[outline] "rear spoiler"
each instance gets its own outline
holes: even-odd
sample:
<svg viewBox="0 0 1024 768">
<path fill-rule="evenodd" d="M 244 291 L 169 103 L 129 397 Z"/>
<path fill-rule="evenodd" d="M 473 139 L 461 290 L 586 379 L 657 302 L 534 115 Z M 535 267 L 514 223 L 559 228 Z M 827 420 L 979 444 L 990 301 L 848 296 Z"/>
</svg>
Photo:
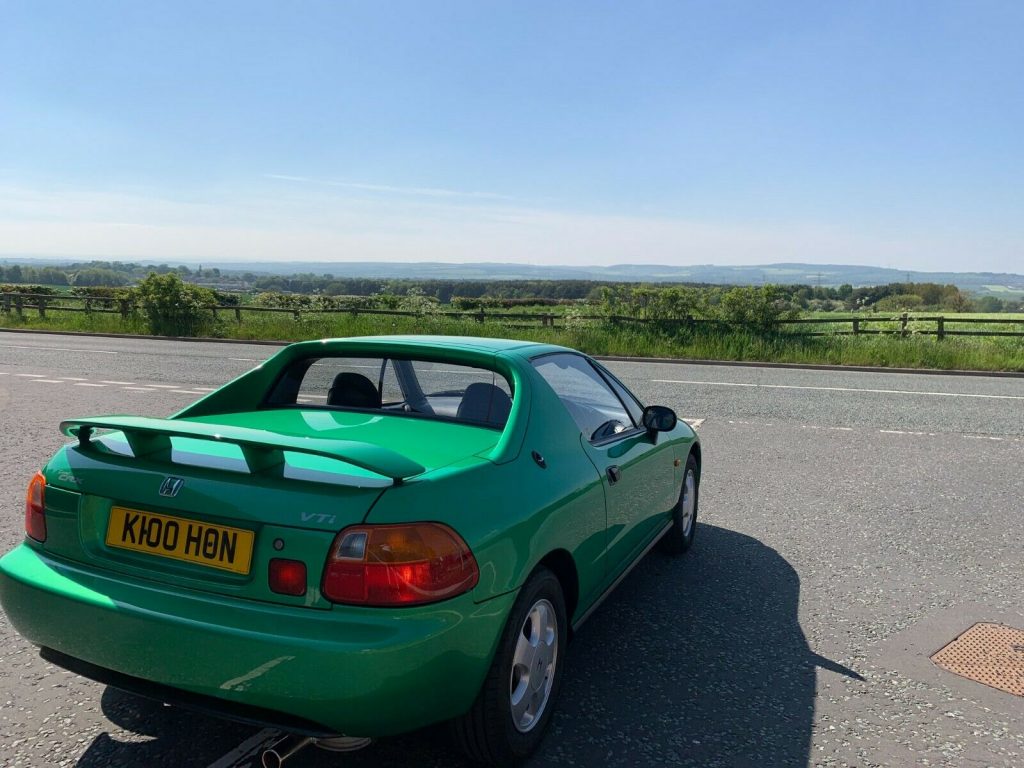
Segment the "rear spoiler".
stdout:
<svg viewBox="0 0 1024 768">
<path fill-rule="evenodd" d="M 169 458 L 171 449 L 170 437 L 182 437 L 238 445 L 252 474 L 274 471 L 284 465 L 284 451 L 291 451 L 339 460 L 391 479 L 396 483 L 425 471 L 423 466 L 390 449 L 362 442 L 298 437 L 257 429 L 175 420 L 127 416 L 67 420 L 60 424 L 60 430 L 65 436 L 78 438 L 80 448 L 87 449 L 95 430 L 111 430 L 123 432 L 135 457 Z"/>
</svg>

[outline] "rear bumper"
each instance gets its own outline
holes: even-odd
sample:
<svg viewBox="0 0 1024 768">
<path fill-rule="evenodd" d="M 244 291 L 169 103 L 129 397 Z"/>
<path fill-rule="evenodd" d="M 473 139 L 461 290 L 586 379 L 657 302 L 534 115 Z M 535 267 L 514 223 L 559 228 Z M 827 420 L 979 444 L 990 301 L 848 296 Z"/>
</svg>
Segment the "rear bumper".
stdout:
<svg viewBox="0 0 1024 768">
<path fill-rule="evenodd" d="M 154 583 L 125 582 L 50 556 L 24 543 L 0 560 L 0 601 L 13 626 L 33 644 L 58 652 L 53 661 L 106 683 L 158 698 L 253 722 L 293 723 L 294 729 L 373 737 L 399 733 L 462 714 L 469 708 L 482 683 L 515 595 L 505 595 L 477 606 L 468 594 L 436 605 L 392 610 L 335 606 L 327 611 L 288 607 L 175 589 Z M 74 669 L 76 660 L 89 665 Z"/>
</svg>

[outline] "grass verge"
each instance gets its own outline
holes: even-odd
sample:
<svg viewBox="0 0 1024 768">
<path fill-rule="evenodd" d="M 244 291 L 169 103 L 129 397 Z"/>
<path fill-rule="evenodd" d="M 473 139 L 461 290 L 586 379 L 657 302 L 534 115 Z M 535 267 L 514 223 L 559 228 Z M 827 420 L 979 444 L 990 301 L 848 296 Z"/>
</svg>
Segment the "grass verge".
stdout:
<svg viewBox="0 0 1024 768">
<path fill-rule="evenodd" d="M 426 333 L 514 338 L 572 346 L 590 354 L 723 360 L 966 370 L 1024 371 L 1024 338 L 948 337 L 940 341 L 934 337 L 916 335 L 830 336 L 808 337 L 786 332 L 764 334 L 743 330 L 699 330 L 670 333 L 637 325 L 616 325 L 595 321 L 580 321 L 564 327 L 527 326 L 489 320 L 482 322 L 430 316 L 414 317 L 306 313 L 297 321 L 289 315 L 244 313 L 242 323 L 222 317 L 211 330 L 216 338 L 289 341 L 348 336 Z M 147 335 L 146 322 L 140 317 L 124 320 L 117 314 L 75 313 L 53 310 L 44 318 L 0 313 L 0 328 L 119 333 Z"/>
</svg>

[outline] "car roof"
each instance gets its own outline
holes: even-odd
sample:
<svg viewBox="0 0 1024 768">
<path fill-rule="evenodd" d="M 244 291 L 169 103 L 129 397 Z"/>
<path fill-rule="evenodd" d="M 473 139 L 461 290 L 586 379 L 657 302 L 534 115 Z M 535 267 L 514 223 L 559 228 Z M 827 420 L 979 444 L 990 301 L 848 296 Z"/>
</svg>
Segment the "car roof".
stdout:
<svg viewBox="0 0 1024 768">
<path fill-rule="evenodd" d="M 495 353 L 533 348 L 539 351 L 550 347 L 550 345 L 530 341 L 481 337 L 430 335 L 390 335 L 386 336 L 367 336 L 331 339 L 325 339 L 320 343 L 328 345 L 336 341 L 339 346 L 346 346 L 366 344 L 376 346 L 392 344 L 404 346 L 411 345 L 435 348 L 456 349 Z"/>
</svg>

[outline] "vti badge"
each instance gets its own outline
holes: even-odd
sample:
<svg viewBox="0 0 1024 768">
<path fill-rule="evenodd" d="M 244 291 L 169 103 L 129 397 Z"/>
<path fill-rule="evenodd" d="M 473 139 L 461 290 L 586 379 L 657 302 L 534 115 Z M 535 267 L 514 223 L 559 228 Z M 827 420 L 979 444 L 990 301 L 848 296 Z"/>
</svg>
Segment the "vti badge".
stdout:
<svg viewBox="0 0 1024 768">
<path fill-rule="evenodd" d="M 183 486 L 184 480 L 178 477 L 168 476 L 163 481 L 159 490 L 159 495 L 165 497 L 175 497 L 179 492 Z"/>
</svg>

